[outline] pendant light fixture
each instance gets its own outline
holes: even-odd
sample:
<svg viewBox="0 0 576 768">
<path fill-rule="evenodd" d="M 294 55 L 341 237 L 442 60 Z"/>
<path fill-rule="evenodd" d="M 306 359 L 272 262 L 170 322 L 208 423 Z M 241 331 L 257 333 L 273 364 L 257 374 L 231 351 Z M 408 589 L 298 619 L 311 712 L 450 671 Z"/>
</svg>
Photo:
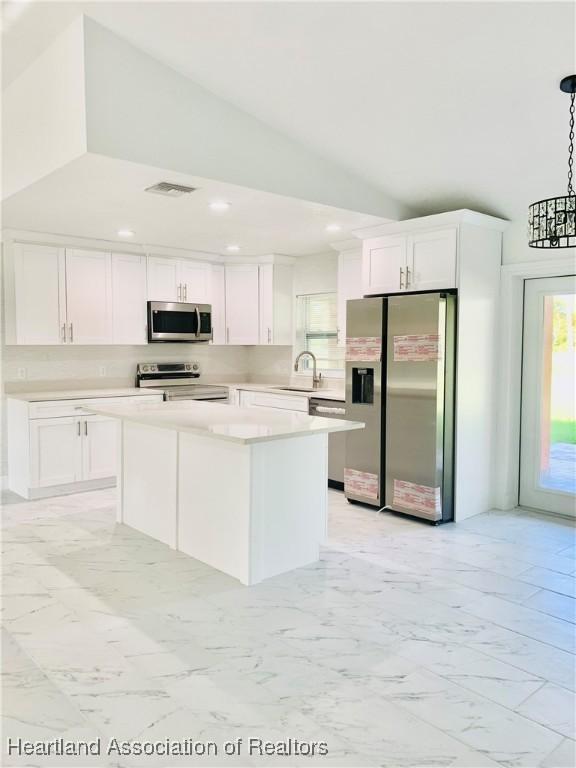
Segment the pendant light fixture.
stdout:
<svg viewBox="0 0 576 768">
<path fill-rule="evenodd" d="M 576 247 L 576 197 L 573 185 L 574 139 L 576 84 L 576 75 L 571 75 L 561 79 L 560 88 L 563 92 L 570 94 L 570 102 L 568 176 L 567 195 L 542 200 L 529 206 L 529 246 L 539 248 L 555 248 Z"/>
</svg>

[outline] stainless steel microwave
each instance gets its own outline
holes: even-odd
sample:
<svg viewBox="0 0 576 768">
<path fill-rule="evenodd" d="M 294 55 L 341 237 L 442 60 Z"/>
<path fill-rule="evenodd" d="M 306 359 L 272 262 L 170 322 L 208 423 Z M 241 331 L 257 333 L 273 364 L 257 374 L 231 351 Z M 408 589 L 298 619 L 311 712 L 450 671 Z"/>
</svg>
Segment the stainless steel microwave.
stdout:
<svg viewBox="0 0 576 768">
<path fill-rule="evenodd" d="M 148 342 L 152 343 L 173 342 L 205 342 L 212 339 L 211 305 L 189 303 L 148 301 L 147 305 L 148 327 Z"/>
</svg>

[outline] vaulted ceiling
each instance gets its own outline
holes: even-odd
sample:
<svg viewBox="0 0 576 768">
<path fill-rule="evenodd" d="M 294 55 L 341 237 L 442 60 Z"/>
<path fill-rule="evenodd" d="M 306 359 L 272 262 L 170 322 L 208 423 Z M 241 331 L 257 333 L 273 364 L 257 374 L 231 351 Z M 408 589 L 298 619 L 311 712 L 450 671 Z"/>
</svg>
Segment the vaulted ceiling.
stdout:
<svg viewBox="0 0 576 768">
<path fill-rule="evenodd" d="M 564 191 L 566 184 L 568 98 L 557 89 L 560 78 L 574 70 L 575 49 L 574 4 L 570 2 L 233 2 L 5 3 L 4 42 L 4 81 L 13 80 L 77 14 L 83 12 L 204 87 L 376 185 L 395 198 L 424 214 L 463 206 L 520 221 L 530 200 Z"/>
</svg>

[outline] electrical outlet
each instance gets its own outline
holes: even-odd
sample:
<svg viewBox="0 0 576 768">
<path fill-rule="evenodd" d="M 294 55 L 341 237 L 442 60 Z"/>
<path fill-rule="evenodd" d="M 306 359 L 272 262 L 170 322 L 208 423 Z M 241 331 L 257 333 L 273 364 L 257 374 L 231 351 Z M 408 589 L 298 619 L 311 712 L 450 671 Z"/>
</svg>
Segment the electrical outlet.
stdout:
<svg viewBox="0 0 576 768">
<path fill-rule="evenodd" d="M 99 376 L 101 377 L 105 377 L 106 375 L 106 366 L 102 365 L 99 368 Z"/>
<path fill-rule="evenodd" d="M 27 378 L 27 373 L 26 368 L 22 367 L 17 369 L 17 378 L 23 380 Z"/>
</svg>

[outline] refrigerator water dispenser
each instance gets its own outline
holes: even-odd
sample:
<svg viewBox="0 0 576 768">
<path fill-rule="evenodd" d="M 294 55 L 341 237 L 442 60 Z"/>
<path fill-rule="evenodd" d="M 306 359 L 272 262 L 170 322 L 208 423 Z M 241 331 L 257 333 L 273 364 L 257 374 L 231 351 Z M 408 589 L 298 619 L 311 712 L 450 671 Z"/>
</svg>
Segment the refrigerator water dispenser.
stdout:
<svg viewBox="0 0 576 768">
<path fill-rule="evenodd" d="M 374 404 L 374 368 L 358 367 L 352 368 L 352 404 Z"/>
</svg>

